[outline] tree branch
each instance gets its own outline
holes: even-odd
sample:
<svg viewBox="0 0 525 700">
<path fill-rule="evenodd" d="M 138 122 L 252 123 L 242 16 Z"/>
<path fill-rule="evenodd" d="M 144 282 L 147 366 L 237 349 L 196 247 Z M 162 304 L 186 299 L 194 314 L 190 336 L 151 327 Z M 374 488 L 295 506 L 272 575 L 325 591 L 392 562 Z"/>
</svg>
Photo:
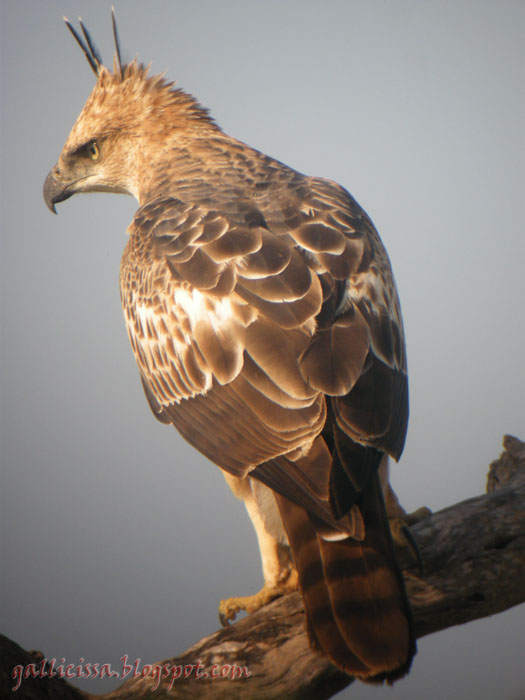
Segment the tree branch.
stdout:
<svg viewBox="0 0 525 700">
<path fill-rule="evenodd" d="M 488 494 L 467 500 L 431 515 L 413 526 L 411 530 L 420 550 L 425 569 L 423 578 L 413 567 L 407 553 L 401 553 L 401 560 L 414 613 L 417 637 L 503 611 L 524 601 L 523 572 L 525 555 L 525 443 L 507 435 L 503 440 L 504 452 L 489 468 Z M 304 627 L 304 614 L 299 593 L 277 600 L 250 616 L 201 640 L 180 656 L 160 663 L 183 669 L 200 661 L 199 670 L 211 674 L 214 664 L 249 668 L 251 677 L 231 680 L 195 678 L 195 667 L 189 679 L 178 678 L 169 686 L 171 677 L 165 678 L 153 693 L 154 676 L 129 678 L 118 690 L 99 696 L 82 693 L 58 678 L 39 678 L 24 680 L 16 696 L 22 700 L 38 700 L 51 697 L 57 700 L 145 700 L 153 697 L 157 700 L 205 698 L 209 700 L 224 698 L 243 700 L 278 698 L 301 700 L 329 698 L 351 682 L 350 678 L 336 669 L 326 659 L 310 651 Z M 15 665 L 40 664 L 40 658 L 25 651 L 5 637 L 0 637 L 0 689 L 13 687 L 12 670 Z"/>
</svg>

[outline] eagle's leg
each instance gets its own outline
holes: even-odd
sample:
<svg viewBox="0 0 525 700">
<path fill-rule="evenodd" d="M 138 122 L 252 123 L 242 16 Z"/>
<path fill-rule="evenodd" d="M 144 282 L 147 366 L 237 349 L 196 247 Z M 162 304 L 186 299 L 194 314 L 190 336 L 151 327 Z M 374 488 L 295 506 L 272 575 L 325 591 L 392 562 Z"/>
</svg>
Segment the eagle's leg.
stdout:
<svg viewBox="0 0 525 700">
<path fill-rule="evenodd" d="M 281 595 L 297 590 L 298 586 L 297 573 L 293 564 L 290 550 L 275 499 L 271 490 L 249 477 L 241 479 L 224 473 L 227 482 L 236 496 L 243 501 L 256 531 L 261 557 L 264 580 L 264 586 L 255 595 L 229 598 L 222 601 L 219 606 L 219 617 L 224 626 L 238 614 L 242 609 L 249 613 L 254 612 Z"/>
<path fill-rule="evenodd" d="M 392 536 L 394 541 L 397 546 L 408 548 L 421 571 L 423 567 L 418 547 L 409 529 L 410 526 L 431 515 L 432 511 L 428 508 L 424 506 L 411 513 L 407 513 L 401 505 L 397 496 L 390 484 L 389 479 L 389 462 L 387 454 L 383 458 L 379 467 L 379 476 Z"/>
</svg>

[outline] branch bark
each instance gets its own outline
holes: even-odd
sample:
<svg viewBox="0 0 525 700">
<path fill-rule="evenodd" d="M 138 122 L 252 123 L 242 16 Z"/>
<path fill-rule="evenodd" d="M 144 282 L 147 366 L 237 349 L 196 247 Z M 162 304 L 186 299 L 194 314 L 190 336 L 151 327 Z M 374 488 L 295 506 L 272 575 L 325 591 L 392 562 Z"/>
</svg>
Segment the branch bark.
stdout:
<svg viewBox="0 0 525 700">
<path fill-rule="evenodd" d="M 423 577 L 416 571 L 406 552 L 401 554 L 401 561 L 414 613 L 417 637 L 500 612 L 525 601 L 523 575 L 525 564 L 525 444 L 516 438 L 505 435 L 503 453 L 490 467 L 486 495 L 469 499 L 432 515 L 412 526 L 411 531 L 419 546 L 425 569 Z M 24 680 L 16 696 L 21 700 L 38 700 L 51 697 L 57 700 L 162 700 L 205 698 L 209 700 L 224 698 L 243 700 L 282 698 L 298 700 L 322 700 L 330 697 L 353 681 L 323 658 L 310 650 L 304 628 L 304 614 L 300 597 L 297 592 L 275 601 L 259 611 L 199 641 L 179 657 L 160 662 L 159 666 L 186 667 L 200 663 L 199 669 L 211 673 L 215 664 L 249 668 L 251 676 L 232 680 L 188 677 L 176 679 L 169 689 L 170 677 L 162 680 L 158 689 L 151 691 L 156 679 L 152 676 L 130 678 L 115 691 L 101 695 L 90 695 L 77 690 L 59 678 L 37 678 Z M 38 652 L 27 652 L 5 637 L 0 636 L 0 691 L 12 689 L 12 667 L 33 664 L 39 669 L 42 657 Z"/>
</svg>

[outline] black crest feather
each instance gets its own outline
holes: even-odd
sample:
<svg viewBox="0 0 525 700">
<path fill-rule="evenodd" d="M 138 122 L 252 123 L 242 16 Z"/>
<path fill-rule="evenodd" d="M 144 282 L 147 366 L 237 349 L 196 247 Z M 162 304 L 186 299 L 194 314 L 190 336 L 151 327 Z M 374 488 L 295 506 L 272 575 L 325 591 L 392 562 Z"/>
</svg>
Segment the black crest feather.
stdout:
<svg viewBox="0 0 525 700">
<path fill-rule="evenodd" d="M 115 8 L 112 6 L 112 22 L 113 32 L 115 47 L 115 64 L 120 76 L 121 80 L 123 76 L 123 70 L 122 66 L 120 46 L 119 41 L 117 28 L 115 12 Z"/>
<path fill-rule="evenodd" d="M 77 31 L 67 17 L 63 17 L 66 25 L 85 55 L 92 70 L 97 77 L 103 64 L 101 55 L 95 45 L 89 32 L 80 17 L 79 24 L 81 29 L 82 35 Z M 123 70 L 120 46 L 118 35 L 115 12 L 114 6 L 112 9 L 112 24 L 115 47 L 115 69 L 121 80 L 123 76 Z"/>
<path fill-rule="evenodd" d="M 102 59 L 100 54 L 97 49 L 90 35 L 81 18 L 79 16 L 79 23 L 84 36 L 91 55 L 93 58 L 97 66 L 103 65 Z"/>
<path fill-rule="evenodd" d="M 83 23 L 80 19 L 80 25 L 85 38 L 85 41 L 73 26 L 68 18 L 64 17 L 65 23 L 85 55 L 94 73 L 98 76 L 100 67 L 102 64 L 102 60 L 99 53 L 95 47 L 88 32 Z"/>
</svg>

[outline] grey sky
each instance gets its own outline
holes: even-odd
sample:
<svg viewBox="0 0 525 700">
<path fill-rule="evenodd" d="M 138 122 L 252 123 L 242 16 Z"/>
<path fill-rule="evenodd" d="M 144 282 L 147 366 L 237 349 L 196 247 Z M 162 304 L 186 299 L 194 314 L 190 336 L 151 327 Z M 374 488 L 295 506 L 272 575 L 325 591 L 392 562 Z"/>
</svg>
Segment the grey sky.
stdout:
<svg viewBox="0 0 525 700">
<path fill-rule="evenodd" d="M 137 1 L 115 2 L 124 55 L 152 63 L 207 106 L 224 130 L 303 172 L 334 179 L 349 189 L 374 220 L 392 259 L 405 318 L 411 389 L 411 418 L 406 450 L 399 465 L 393 465 L 393 482 L 407 510 L 424 504 L 436 510 L 484 491 L 488 463 L 499 454 L 503 433 L 525 436 L 524 204 L 525 160 L 523 148 L 525 3 L 518 1 L 314 0 Z M 78 196 L 60 206 L 57 218 L 46 210 L 40 188 L 94 82 L 92 72 L 63 25 L 62 16 L 83 17 L 107 63 L 111 56 L 110 1 L 1 0 L 2 199 L 1 254 L 2 331 L 1 455 L 2 461 L 2 631 L 26 648 L 39 648 L 49 657 L 117 663 L 122 654 L 152 662 L 174 655 L 217 627 L 217 603 L 222 597 L 255 592 L 262 583 L 258 553 L 248 517 L 226 487 L 220 471 L 153 418 L 145 400 L 125 332 L 118 292 L 119 260 L 136 204 L 131 198 L 105 195 Z M 421 640 L 411 675 L 390 690 L 354 684 L 341 698 L 518 700 L 523 695 L 524 607 Z M 93 681 L 82 686 L 102 693 L 112 686 Z"/>
</svg>

